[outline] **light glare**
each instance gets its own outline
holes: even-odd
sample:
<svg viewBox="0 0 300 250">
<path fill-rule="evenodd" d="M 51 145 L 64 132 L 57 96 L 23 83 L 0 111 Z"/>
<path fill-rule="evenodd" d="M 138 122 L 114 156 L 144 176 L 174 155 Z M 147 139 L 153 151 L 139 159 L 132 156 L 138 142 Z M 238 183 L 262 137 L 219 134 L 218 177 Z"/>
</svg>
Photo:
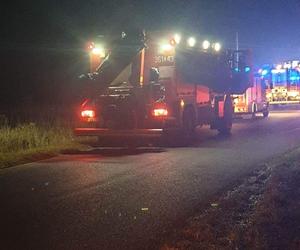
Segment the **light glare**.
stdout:
<svg viewBox="0 0 300 250">
<path fill-rule="evenodd" d="M 175 34 L 174 37 L 175 43 L 178 44 L 179 44 L 181 40 L 181 36 L 179 34 Z"/>
<path fill-rule="evenodd" d="M 84 117 L 91 118 L 95 117 L 95 111 L 93 110 L 84 110 L 81 112 L 81 116 Z"/>
<path fill-rule="evenodd" d="M 215 51 L 217 51 L 217 52 L 221 50 L 221 44 L 219 43 L 215 43 L 214 46 Z"/>
<path fill-rule="evenodd" d="M 188 46 L 193 47 L 194 47 L 196 43 L 196 39 L 194 37 L 190 37 L 187 42 L 188 44 Z"/>
<path fill-rule="evenodd" d="M 158 108 L 153 110 L 153 115 L 157 117 L 158 116 L 167 116 L 168 114 L 168 110 L 165 108 Z"/>
<path fill-rule="evenodd" d="M 205 40 L 202 44 L 203 49 L 206 50 L 210 47 L 210 42 L 207 40 Z"/>
<path fill-rule="evenodd" d="M 160 46 L 162 52 L 171 51 L 173 48 L 171 44 L 165 43 L 167 44 L 162 44 L 161 47 Z"/>
<path fill-rule="evenodd" d="M 92 54 L 99 56 L 102 58 L 106 57 L 105 56 L 105 52 L 104 48 L 100 47 L 94 47 L 92 50 Z"/>
</svg>

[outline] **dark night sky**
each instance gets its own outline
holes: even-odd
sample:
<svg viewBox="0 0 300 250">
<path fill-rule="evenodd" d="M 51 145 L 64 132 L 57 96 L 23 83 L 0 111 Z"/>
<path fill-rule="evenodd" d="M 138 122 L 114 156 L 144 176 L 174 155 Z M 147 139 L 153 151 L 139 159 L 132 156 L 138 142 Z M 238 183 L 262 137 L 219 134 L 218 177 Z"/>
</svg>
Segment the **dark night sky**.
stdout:
<svg viewBox="0 0 300 250">
<path fill-rule="evenodd" d="M 57 0 L 13 2 L 1 9 L 1 45 L 3 49 L 7 44 L 22 47 L 31 45 L 56 47 L 81 46 L 89 37 L 109 31 L 121 29 L 125 26 L 138 26 L 148 29 L 157 29 L 170 28 L 178 30 L 188 30 L 202 34 L 208 34 L 219 38 L 225 45 L 230 46 L 234 45 L 236 31 L 239 31 L 241 47 L 249 47 L 254 49 L 255 60 L 256 64 L 279 61 L 285 59 L 300 58 L 300 0 L 250 0 L 246 1 L 238 0 L 166 0 L 156 1 L 136 0 L 128 1 L 106 0 L 91 0 L 87 1 L 71 0 Z"/>
</svg>

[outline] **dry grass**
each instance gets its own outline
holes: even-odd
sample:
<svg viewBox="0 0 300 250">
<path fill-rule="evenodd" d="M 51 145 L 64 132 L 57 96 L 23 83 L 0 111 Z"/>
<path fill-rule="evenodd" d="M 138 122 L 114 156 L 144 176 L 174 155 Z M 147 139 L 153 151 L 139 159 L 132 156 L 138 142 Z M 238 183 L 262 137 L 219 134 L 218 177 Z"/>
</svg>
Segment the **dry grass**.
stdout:
<svg viewBox="0 0 300 250">
<path fill-rule="evenodd" d="M 300 193 L 300 148 L 278 158 L 266 165 L 257 172 L 247 178 L 241 185 L 226 193 L 205 209 L 195 216 L 188 220 L 185 227 L 179 231 L 175 231 L 173 236 L 161 248 L 162 250 L 211 249 L 293 249 L 300 249 L 300 203 L 299 199 Z"/>
<path fill-rule="evenodd" d="M 253 223 L 252 227 L 248 229 L 246 233 L 249 239 L 248 244 L 251 247 L 258 249 L 300 249 L 300 228 L 299 224 L 300 218 L 300 203 L 299 199 L 300 193 L 300 166 L 299 164 L 300 156 L 293 162 L 288 164 L 284 164 L 274 170 L 265 192 L 262 200 L 258 205 L 255 213 L 252 218 Z"/>
<path fill-rule="evenodd" d="M 11 127 L 5 122 L 3 122 L 0 127 L 0 168 L 9 166 L 30 160 L 40 159 L 42 155 L 52 155 L 63 149 L 76 148 L 80 145 L 74 140 L 71 129 L 56 125 L 52 126 L 40 125 L 33 123 L 22 124 L 15 127 Z"/>
</svg>

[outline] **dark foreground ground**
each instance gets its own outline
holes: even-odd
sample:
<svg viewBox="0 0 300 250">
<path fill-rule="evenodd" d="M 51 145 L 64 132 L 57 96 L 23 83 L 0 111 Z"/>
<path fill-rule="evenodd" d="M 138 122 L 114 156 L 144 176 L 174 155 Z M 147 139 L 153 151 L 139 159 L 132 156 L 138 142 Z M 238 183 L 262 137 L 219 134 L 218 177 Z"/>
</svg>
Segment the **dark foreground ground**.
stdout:
<svg viewBox="0 0 300 250">
<path fill-rule="evenodd" d="M 204 128 L 199 131 L 197 143 L 190 147 L 174 148 L 142 148 L 132 151 L 120 148 L 108 149 L 99 148 L 92 151 L 59 156 L 48 160 L 0 170 L 0 222 L 0 248 L 7 249 L 156 249 L 165 244 L 174 228 L 183 228 L 186 224 L 186 220 L 203 211 L 207 206 L 218 207 L 216 200 L 226 192 L 240 185 L 244 179 L 265 169 L 264 163 L 300 145 L 300 112 L 296 110 L 287 112 L 273 112 L 268 119 L 238 120 L 234 125 L 231 137 L 220 137 L 214 132 Z"/>
<path fill-rule="evenodd" d="M 185 226 L 181 229 L 174 230 L 173 235 L 169 238 L 168 242 L 162 245 L 161 250 L 179 249 L 253 249 L 300 249 L 300 167 L 300 150 L 298 149 L 264 165 L 260 170 L 254 172 L 243 180 L 241 184 L 226 192 L 214 200 L 204 208 L 197 214 L 188 219 Z"/>
</svg>

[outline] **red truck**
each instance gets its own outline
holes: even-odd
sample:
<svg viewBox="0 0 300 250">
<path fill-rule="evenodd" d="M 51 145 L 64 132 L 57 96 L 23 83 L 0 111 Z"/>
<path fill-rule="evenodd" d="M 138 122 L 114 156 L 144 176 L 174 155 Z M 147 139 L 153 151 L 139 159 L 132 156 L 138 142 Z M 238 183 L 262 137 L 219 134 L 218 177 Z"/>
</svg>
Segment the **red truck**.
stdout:
<svg viewBox="0 0 300 250">
<path fill-rule="evenodd" d="M 268 117 L 269 113 L 269 103 L 266 95 L 267 91 L 265 86 L 259 76 L 255 76 L 253 79 L 253 82 L 251 86 L 246 90 L 244 94 L 237 95 L 233 95 L 234 103 L 234 110 L 235 116 L 250 114 L 254 117 L 255 117 L 257 113 L 262 113 L 263 117 Z"/>
<path fill-rule="evenodd" d="M 222 49 L 220 44 L 215 42 L 202 41 L 198 38 L 175 34 L 158 32 L 146 35 L 142 32 L 137 35 L 123 32 L 120 38 L 110 42 L 106 49 L 91 47 L 93 53 L 98 51 L 103 58 L 95 69 L 84 77 L 93 88 L 92 92 L 83 102 L 78 113 L 80 122 L 74 131 L 75 135 L 81 135 L 98 136 L 99 138 L 124 136 L 128 137 L 145 136 L 166 136 L 175 131 L 187 138 L 193 138 L 196 126 L 209 125 L 211 129 L 216 129 L 221 133 L 227 133 L 231 132 L 233 111 L 232 94 L 242 94 L 251 84 L 250 60 L 248 56 L 248 51 L 236 51 Z"/>
</svg>

